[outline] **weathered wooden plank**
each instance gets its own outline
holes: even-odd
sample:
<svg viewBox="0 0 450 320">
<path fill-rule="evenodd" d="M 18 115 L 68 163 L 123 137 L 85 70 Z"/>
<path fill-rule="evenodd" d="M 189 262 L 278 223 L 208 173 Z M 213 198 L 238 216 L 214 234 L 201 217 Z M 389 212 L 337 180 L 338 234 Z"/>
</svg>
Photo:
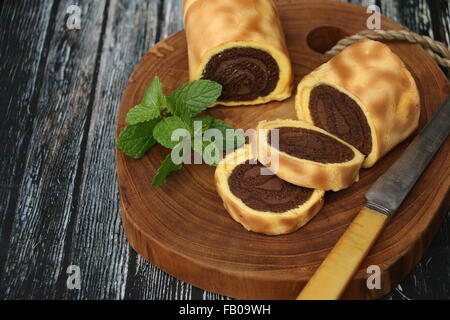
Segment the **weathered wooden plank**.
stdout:
<svg viewBox="0 0 450 320">
<path fill-rule="evenodd" d="M 165 0 L 164 2 L 162 15 L 160 40 L 165 38 L 171 34 L 180 30 L 183 29 L 182 8 L 182 1 L 174 0 Z"/>
<path fill-rule="evenodd" d="M 134 298 L 146 298 L 146 292 L 150 290 L 156 299 L 159 295 L 157 290 L 151 286 L 151 282 L 142 283 L 134 274 L 144 268 L 144 274 L 150 278 L 159 275 L 152 266 L 138 258 L 130 249 L 124 235 L 119 209 L 117 182 L 115 164 L 115 123 L 122 93 L 133 69 L 143 54 L 154 44 L 159 21 L 158 16 L 159 1 L 146 1 L 111 0 L 108 11 L 105 37 L 102 50 L 98 81 L 95 88 L 95 97 L 89 131 L 81 181 L 82 188 L 78 196 L 75 225 L 68 264 L 80 265 L 82 290 L 68 290 L 64 295 L 69 298 L 94 299 L 122 299 L 130 295 Z M 166 280 L 160 289 L 162 290 L 170 284 Z"/>
<path fill-rule="evenodd" d="M 431 16 L 432 22 L 432 28 L 434 36 L 434 39 L 446 43 L 448 47 L 450 43 L 450 5 L 449 1 L 438 1 L 428 0 L 427 2 L 430 9 Z M 448 78 L 450 75 L 450 69 L 446 68 L 444 71 Z"/>
<path fill-rule="evenodd" d="M 449 239 L 450 231 L 450 226 L 449 217 L 447 217 L 430 247 L 420 262 L 406 279 L 401 283 L 400 287 L 390 294 L 386 299 L 448 299 L 450 296 L 450 243 Z M 449 29 L 448 1 L 405 0 L 393 1 L 383 0 L 381 8 L 383 13 L 417 33 L 430 36 L 440 41 L 448 39 Z"/>
<path fill-rule="evenodd" d="M 380 7 L 382 13 L 395 21 L 400 23 L 400 17 L 401 11 L 399 7 L 398 6 L 398 1 L 381 0 Z"/>
<path fill-rule="evenodd" d="M 374 0 L 341 0 L 341 2 L 346 2 L 356 4 L 367 7 L 370 5 L 375 5 L 378 3 Z"/>
<path fill-rule="evenodd" d="M 129 274 L 127 284 L 127 288 L 125 296 L 126 299 L 192 299 L 192 287 L 188 284 L 174 278 L 145 260 L 132 250 L 130 254 Z M 160 40 L 177 31 L 182 28 L 181 19 L 181 2 L 177 0 L 160 1 L 157 5 L 156 10 L 153 10 L 155 22 L 157 20 L 157 31 L 154 37 L 148 39 L 149 43 L 147 49 Z"/>
<path fill-rule="evenodd" d="M 226 297 L 213 293 L 201 290 L 203 292 L 202 296 L 202 300 L 233 300 L 232 298 Z"/>
<path fill-rule="evenodd" d="M 54 33 L 50 42 L 47 62 L 43 70 L 43 84 L 35 108 L 35 117 L 31 127 L 32 133 L 27 156 L 23 158 L 25 171 L 19 191 L 18 200 L 4 274 L 0 282 L 0 290 L 6 298 L 41 299 L 60 298 L 61 287 L 65 286 L 66 274 L 62 264 L 66 247 L 71 241 L 72 221 L 77 190 L 78 168 L 84 156 L 84 138 L 91 110 L 91 91 L 96 80 L 96 62 L 104 15 L 105 1 L 91 1 L 82 3 L 81 30 L 66 30 L 66 15 L 67 3 L 59 2 L 54 28 Z M 22 28 L 17 28 L 17 32 L 24 32 Z"/>
<path fill-rule="evenodd" d="M 450 43 L 450 5 L 449 1 L 440 1 L 428 0 L 427 2 L 430 9 L 431 16 L 432 20 L 433 33 L 436 40 L 441 41 L 449 45 Z"/>
<path fill-rule="evenodd" d="M 23 159 L 25 158 L 32 132 L 31 127 L 36 111 L 36 101 L 42 82 L 41 72 L 46 61 L 47 52 L 46 45 L 50 39 L 49 30 L 53 25 L 53 18 L 52 9 L 54 5 L 53 1 L 42 2 L 1 2 L 0 23 L 0 102 L 2 113 L 0 120 L 0 141 L 2 145 L 2 151 L 0 155 L 0 280 L 3 275 L 15 212 L 18 200 L 17 195 L 25 168 Z M 2 296 L 2 290 L 0 290 L 0 299 Z"/>
<path fill-rule="evenodd" d="M 173 277 L 165 273 L 165 272 L 149 263 L 140 256 L 135 257 L 137 262 L 132 266 L 135 268 L 129 270 L 130 274 L 127 287 L 126 299 L 164 300 L 192 299 L 192 286 Z"/>
<path fill-rule="evenodd" d="M 381 8 L 383 14 L 384 14 L 410 29 L 410 30 L 423 35 L 434 36 L 431 24 L 431 14 L 426 0 L 399 0 L 395 1 L 383 0 Z"/>
</svg>

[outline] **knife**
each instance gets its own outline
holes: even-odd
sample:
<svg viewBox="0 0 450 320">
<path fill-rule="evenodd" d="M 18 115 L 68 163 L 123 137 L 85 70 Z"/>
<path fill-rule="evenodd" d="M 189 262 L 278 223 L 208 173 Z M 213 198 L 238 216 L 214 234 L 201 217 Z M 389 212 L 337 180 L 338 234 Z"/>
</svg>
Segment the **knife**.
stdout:
<svg viewBox="0 0 450 320">
<path fill-rule="evenodd" d="M 371 187 L 365 194 L 366 201 L 365 205 L 356 217 L 309 281 L 297 298 L 297 300 L 330 300 L 339 299 L 366 256 L 383 230 L 400 206 L 450 132 L 450 94 L 444 103 L 429 122 L 412 142 L 401 156 Z"/>
</svg>

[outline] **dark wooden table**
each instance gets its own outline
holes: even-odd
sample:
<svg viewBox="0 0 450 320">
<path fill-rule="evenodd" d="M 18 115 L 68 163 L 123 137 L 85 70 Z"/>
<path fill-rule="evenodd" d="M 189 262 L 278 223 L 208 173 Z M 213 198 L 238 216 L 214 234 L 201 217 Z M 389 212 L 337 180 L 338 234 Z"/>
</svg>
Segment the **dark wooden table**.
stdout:
<svg viewBox="0 0 450 320">
<path fill-rule="evenodd" d="M 43 1 L 7 0 L 0 3 L 0 100 L 1 104 L 0 133 L 0 299 L 220 299 L 224 297 L 204 291 L 173 278 L 144 260 L 130 248 L 124 235 L 119 211 L 114 142 L 116 116 L 122 92 L 135 65 L 150 47 L 170 34 L 182 28 L 180 0 L 49 0 Z M 433 243 L 415 269 L 387 299 L 450 299 L 450 219 L 448 215 Z M 376 0 L 382 12 L 412 30 L 449 43 L 450 35 L 450 12 L 448 0 Z M 80 267 L 80 289 L 68 289 L 66 282 L 68 277 L 67 268 L 72 264 Z M 81 22 L 79 30 L 68 30 L 67 20 L 78 13 L 68 10 L 70 5 L 79 5 Z M 367 5 L 374 2 L 353 0 L 349 2 Z"/>
</svg>

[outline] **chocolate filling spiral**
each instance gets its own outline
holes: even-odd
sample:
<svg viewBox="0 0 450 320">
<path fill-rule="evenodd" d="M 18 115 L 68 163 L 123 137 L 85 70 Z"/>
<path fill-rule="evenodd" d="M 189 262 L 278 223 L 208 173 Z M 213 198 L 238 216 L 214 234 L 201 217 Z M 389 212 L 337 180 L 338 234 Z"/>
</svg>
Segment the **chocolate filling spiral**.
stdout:
<svg viewBox="0 0 450 320">
<path fill-rule="evenodd" d="M 298 207 L 307 201 L 313 195 L 313 189 L 299 187 L 282 180 L 275 175 L 261 175 L 261 170 L 263 167 L 260 163 L 254 164 L 250 160 L 235 167 L 228 180 L 229 186 L 232 193 L 241 200 L 249 207 L 258 211 L 275 212 L 280 213 Z"/>
<path fill-rule="evenodd" d="M 213 56 L 207 64 L 203 72 L 202 78 L 215 81 L 219 83 L 223 86 L 222 94 L 218 101 L 252 101 L 259 97 L 268 96 L 275 88 L 279 79 L 279 68 L 277 63 L 271 55 L 264 51 L 258 49 L 247 47 L 234 47 L 225 50 Z"/>
<path fill-rule="evenodd" d="M 365 155 L 368 155 L 372 149 L 371 131 L 364 113 L 355 101 L 343 93 L 330 86 L 325 85 L 321 85 L 314 88 L 311 92 L 309 106 L 310 111 L 315 125 L 333 134 L 352 145 Z"/>
<path fill-rule="evenodd" d="M 279 150 L 297 158 L 323 163 L 340 163 L 349 161 L 354 158 L 354 152 L 347 146 L 327 135 L 313 130 L 293 127 L 279 127 Z M 270 131 L 268 134 L 268 141 L 270 145 L 272 135 Z"/>
</svg>

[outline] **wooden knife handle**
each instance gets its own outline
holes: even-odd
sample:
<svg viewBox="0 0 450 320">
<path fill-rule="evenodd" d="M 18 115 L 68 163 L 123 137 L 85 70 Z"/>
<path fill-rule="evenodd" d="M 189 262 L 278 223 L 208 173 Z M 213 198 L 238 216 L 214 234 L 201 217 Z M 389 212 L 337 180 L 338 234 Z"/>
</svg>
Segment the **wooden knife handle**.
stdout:
<svg viewBox="0 0 450 320">
<path fill-rule="evenodd" d="M 388 221 L 388 217 L 382 213 L 363 207 L 356 217 L 309 281 L 297 298 L 297 300 L 332 300 L 339 299 L 366 256 L 381 233 Z"/>
</svg>

